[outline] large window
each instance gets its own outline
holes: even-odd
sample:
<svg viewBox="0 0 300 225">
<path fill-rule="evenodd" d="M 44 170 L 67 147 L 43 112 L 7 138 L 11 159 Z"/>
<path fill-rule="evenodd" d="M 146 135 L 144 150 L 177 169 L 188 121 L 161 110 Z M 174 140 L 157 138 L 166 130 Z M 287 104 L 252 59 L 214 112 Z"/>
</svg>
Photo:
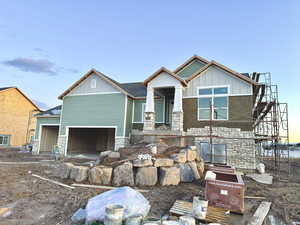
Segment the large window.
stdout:
<svg viewBox="0 0 300 225">
<path fill-rule="evenodd" d="M 228 120 L 228 87 L 218 87 L 214 88 L 199 88 L 198 91 L 198 120 Z"/>
<path fill-rule="evenodd" d="M 201 155 L 204 161 L 207 162 L 222 164 L 227 164 L 227 153 L 226 144 L 212 144 L 212 147 L 209 143 L 205 142 L 199 142 L 201 143 L 197 143 L 199 150 L 200 148 L 201 154 Z"/>
<path fill-rule="evenodd" d="M 10 144 L 8 143 L 9 141 L 9 137 L 6 135 L 0 135 L 0 145 L 6 145 Z"/>
</svg>

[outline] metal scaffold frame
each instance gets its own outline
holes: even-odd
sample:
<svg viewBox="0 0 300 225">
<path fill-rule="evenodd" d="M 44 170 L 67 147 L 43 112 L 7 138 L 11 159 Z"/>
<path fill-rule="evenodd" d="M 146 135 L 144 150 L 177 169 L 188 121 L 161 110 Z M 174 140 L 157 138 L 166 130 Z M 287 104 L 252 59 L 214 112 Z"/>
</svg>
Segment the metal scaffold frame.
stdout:
<svg viewBox="0 0 300 225">
<path fill-rule="evenodd" d="M 287 163 L 288 171 L 289 176 L 290 174 L 289 140 L 288 111 L 288 103 L 280 103 L 278 97 L 278 89 L 277 85 L 272 84 L 271 73 L 267 72 L 268 73 L 253 73 L 251 78 L 262 84 L 258 87 L 255 87 L 253 91 L 254 93 L 254 105 L 253 109 L 254 127 L 254 131 L 258 148 L 257 154 L 260 159 L 267 159 L 274 160 L 274 168 L 279 175 L 282 163 Z"/>
</svg>

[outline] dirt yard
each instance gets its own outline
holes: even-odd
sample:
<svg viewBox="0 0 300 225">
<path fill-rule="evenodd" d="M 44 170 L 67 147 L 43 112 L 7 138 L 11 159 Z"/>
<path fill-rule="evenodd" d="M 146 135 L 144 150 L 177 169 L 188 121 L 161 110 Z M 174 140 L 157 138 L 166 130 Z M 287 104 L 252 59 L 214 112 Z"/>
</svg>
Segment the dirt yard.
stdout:
<svg viewBox="0 0 300 225">
<path fill-rule="evenodd" d="M 50 157 L 34 156 L 28 153 L 14 149 L 0 149 L 0 204 L 0 208 L 8 207 L 12 207 L 12 214 L 5 218 L 0 218 L 0 225 L 31 225 L 35 224 L 60 225 L 68 225 L 72 224 L 70 218 L 77 209 L 86 205 L 88 199 L 102 192 L 101 190 L 78 188 L 72 190 L 35 178 L 30 174 L 35 174 L 65 183 L 66 184 L 71 184 L 72 180 L 63 180 L 56 177 L 55 172 L 61 162 L 49 161 Z M 299 221 L 300 215 L 300 162 L 293 162 L 293 169 L 294 175 L 289 182 L 284 182 L 276 180 L 273 185 L 264 185 L 256 183 L 250 179 L 244 178 L 245 183 L 247 187 L 246 196 L 260 196 L 265 198 L 273 203 L 270 214 L 280 218 L 288 224 L 292 221 Z M 151 188 L 149 192 L 143 195 L 150 201 L 152 208 L 149 216 L 155 217 L 159 217 L 166 214 L 176 199 L 185 200 L 192 200 L 193 195 L 203 195 L 204 185 L 200 182 L 192 183 L 169 187 L 162 187 L 158 186 Z M 245 199 L 247 211 L 244 216 L 236 215 L 232 216 L 230 224 L 245 224 L 260 203 L 261 199 Z M 3 164 L 2 162 L 36 162 L 31 164 Z"/>
</svg>

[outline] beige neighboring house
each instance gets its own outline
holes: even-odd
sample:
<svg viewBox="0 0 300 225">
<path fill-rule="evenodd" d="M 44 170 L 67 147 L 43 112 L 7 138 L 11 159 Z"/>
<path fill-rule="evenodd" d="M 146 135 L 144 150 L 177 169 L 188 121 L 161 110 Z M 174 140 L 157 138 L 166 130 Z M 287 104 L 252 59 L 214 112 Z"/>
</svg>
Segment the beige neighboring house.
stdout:
<svg viewBox="0 0 300 225">
<path fill-rule="evenodd" d="M 24 94 L 21 90 L 16 87 L 0 87 L 0 147 L 4 147 L 11 146 L 15 147 L 30 143 L 34 134 L 36 121 L 34 114 L 41 112 L 38 106 Z"/>
</svg>

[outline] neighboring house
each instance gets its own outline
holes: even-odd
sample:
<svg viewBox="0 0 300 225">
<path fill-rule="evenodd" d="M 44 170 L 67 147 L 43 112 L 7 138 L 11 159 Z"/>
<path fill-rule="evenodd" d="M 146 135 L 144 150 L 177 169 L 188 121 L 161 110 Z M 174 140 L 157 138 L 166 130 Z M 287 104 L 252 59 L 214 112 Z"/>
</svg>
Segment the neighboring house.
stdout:
<svg viewBox="0 0 300 225">
<path fill-rule="evenodd" d="M 151 135 L 163 134 L 194 137 L 193 143 L 201 146 L 207 161 L 232 165 L 243 168 L 255 169 L 255 150 L 253 130 L 253 118 L 252 114 L 254 102 L 253 91 L 259 84 L 251 79 L 249 75 L 236 72 L 214 61 L 209 61 L 198 56 L 193 56 L 173 72 L 163 67 L 157 71 L 143 82 L 133 83 L 120 83 L 93 69 L 86 74 L 58 97 L 62 100 L 62 106 L 56 107 L 38 115 L 34 149 L 35 153 L 48 152 L 57 144 L 62 154 L 84 153 L 93 154 L 108 150 L 116 150 L 127 145 L 133 135 Z M 208 135 L 216 135 L 228 138 L 215 140 L 214 145 L 210 148 Z M 232 138 L 245 138 L 238 141 L 232 141 Z M 164 129 L 155 129 L 163 124 Z M 208 127 L 213 126 L 212 133 Z"/>
<path fill-rule="evenodd" d="M 15 146 L 21 146 L 25 144 L 30 143 L 34 134 L 36 118 L 34 116 L 35 113 L 39 113 L 41 111 L 37 105 L 24 94 L 21 90 L 16 87 L 5 87 L 0 89 L 0 147 Z"/>
</svg>

